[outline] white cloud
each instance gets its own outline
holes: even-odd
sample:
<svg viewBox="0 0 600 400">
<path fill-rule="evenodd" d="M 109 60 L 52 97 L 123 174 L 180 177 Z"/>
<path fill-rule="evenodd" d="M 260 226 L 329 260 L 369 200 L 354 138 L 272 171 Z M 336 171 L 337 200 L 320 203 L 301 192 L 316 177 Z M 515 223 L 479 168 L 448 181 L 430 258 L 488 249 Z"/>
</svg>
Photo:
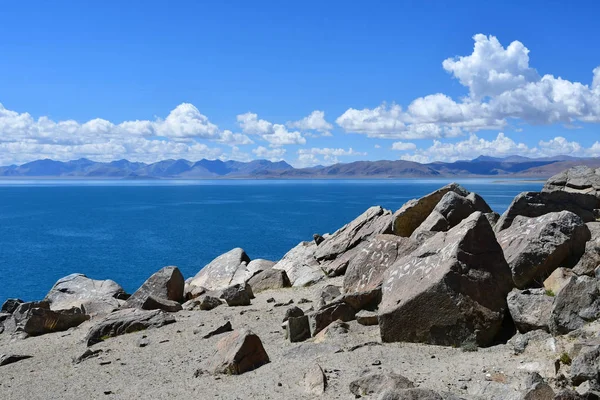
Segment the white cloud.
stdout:
<svg viewBox="0 0 600 400">
<path fill-rule="evenodd" d="M 600 67 L 594 69 L 591 85 L 570 81 L 550 75 L 539 76 L 537 72 L 529 66 L 529 50 L 521 43 L 515 40 L 505 49 L 495 36 L 474 35 L 475 46 L 472 55 L 446 59 L 442 66 L 468 89 L 470 96 L 457 101 L 442 93 L 434 94 L 415 99 L 404 111 L 397 103 L 389 107 L 384 104 L 372 109 L 349 109 L 335 120 L 346 132 L 365 134 L 369 137 L 410 140 L 419 139 L 438 139 L 446 137 L 454 137 L 483 130 L 502 130 L 512 123 L 537 125 L 560 123 L 566 126 L 574 126 L 577 122 L 600 123 Z"/>
<path fill-rule="evenodd" d="M 283 160 L 283 156 L 286 154 L 286 149 L 282 148 L 269 149 L 262 146 L 260 146 L 252 150 L 252 151 L 258 158 L 262 159 L 266 159 L 274 162 Z"/>
<path fill-rule="evenodd" d="M 400 159 L 425 163 L 436 161 L 444 161 L 451 162 L 459 160 L 470 160 L 481 155 L 499 157 L 517 155 L 534 158 L 562 155 L 569 155 L 579 157 L 600 157 L 600 143 L 596 142 L 591 148 L 585 148 L 576 142 L 570 142 L 562 137 L 556 137 L 548 141 L 540 141 L 537 147 L 530 147 L 523 143 L 519 143 L 508 137 L 503 133 L 499 133 L 494 140 L 486 140 L 473 134 L 466 140 L 455 143 L 444 143 L 435 139 L 432 146 L 422 149 L 417 149 L 410 154 L 403 154 Z"/>
<path fill-rule="evenodd" d="M 298 160 L 294 165 L 298 167 L 303 167 L 319 165 L 327 165 L 339 163 L 338 157 L 355 156 L 366 156 L 367 152 L 358 152 L 350 148 L 347 150 L 340 148 L 309 148 L 305 149 L 299 149 L 297 152 L 298 156 Z"/>
<path fill-rule="evenodd" d="M 331 136 L 330 132 L 333 128 L 333 125 L 329 123 L 325 120 L 325 115 L 324 111 L 315 110 L 308 116 L 298 121 L 292 122 L 288 122 L 287 126 L 291 128 L 295 128 L 299 129 L 303 131 L 315 131 L 319 132 L 323 136 Z"/>
<path fill-rule="evenodd" d="M 278 147 L 288 145 L 298 144 L 301 145 L 306 143 L 306 140 L 299 131 L 289 131 L 283 124 L 274 124 L 265 120 L 259 119 L 257 114 L 248 112 L 248 113 L 238 115 L 237 120 L 244 133 L 252 135 L 257 135 L 269 143 L 271 147 Z"/>
<path fill-rule="evenodd" d="M 414 150 L 418 147 L 413 143 L 407 142 L 394 142 L 392 146 L 392 150 L 406 151 L 409 150 Z"/>
</svg>

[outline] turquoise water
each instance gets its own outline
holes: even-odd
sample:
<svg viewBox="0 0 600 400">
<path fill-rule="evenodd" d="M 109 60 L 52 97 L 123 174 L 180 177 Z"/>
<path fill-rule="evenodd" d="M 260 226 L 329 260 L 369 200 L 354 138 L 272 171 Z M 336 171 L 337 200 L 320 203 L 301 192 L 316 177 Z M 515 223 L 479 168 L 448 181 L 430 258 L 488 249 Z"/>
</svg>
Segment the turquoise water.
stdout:
<svg viewBox="0 0 600 400">
<path fill-rule="evenodd" d="M 27 300 L 42 299 L 57 279 L 74 272 L 80 272 L 97 279 L 112 278 L 132 293 L 151 273 L 166 265 L 178 265 L 186 278 L 193 275 L 215 257 L 235 247 L 243 247 L 251 258 L 279 259 L 301 240 L 311 240 L 313 233 L 332 232 L 353 219 L 370 206 L 377 205 L 396 210 L 409 199 L 419 197 L 446 184 L 448 180 L 399 180 L 267 181 L 261 180 L 217 181 L 16 181 L 0 181 L 0 303 L 11 296 Z M 491 180 L 459 180 L 466 188 L 483 196 L 493 209 L 501 213 L 506 209 L 515 195 L 523 191 L 540 190 L 542 183 L 510 181 L 495 183 Z"/>
</svg>

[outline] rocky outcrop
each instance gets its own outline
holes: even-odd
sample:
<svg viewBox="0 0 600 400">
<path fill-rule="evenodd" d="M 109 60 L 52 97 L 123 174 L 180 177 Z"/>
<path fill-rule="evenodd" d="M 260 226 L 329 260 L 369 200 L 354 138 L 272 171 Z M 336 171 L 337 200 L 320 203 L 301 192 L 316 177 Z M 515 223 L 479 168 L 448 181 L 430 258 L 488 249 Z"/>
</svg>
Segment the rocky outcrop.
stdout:
<svg viewBox="0 0 600 400">
<path fill-rule="evenodd" d="M 596 271 L 600 264 L 600 222 L 590 222 L 586 224 L 591 234 L 591 239 L 586 243 L 585 250 L 578 263 L 573 268 L 573 272 L 579 275 L 587 275 L 592 276 L 596 275 Z"/>
<path fill-rule="evenodd" d="M 269 358 L 264 348 L 260 339 L 257 335 L 246 329 L 243 329 L 234 331 L 217 343 L 217 352 L 214 357 L 212 364 L 213 373 L 221 374 L 238 375 L 250 371 L 270 362 Z"/>
<path fill-rule="evenodd" d="M 411 254 L 400 259 L 386 272 L 382 289 L 383 295 L 379 310 L 379 324 L 383 342 L 406 341 L 458 346 L 469 339 L 480 345 L 490 344 L 500 329 L 507 308 L 506 297 L 512 286 L 510 270 L 503 256 L 502 250 L 487 219 L 482 213 L 477 212 L 447 232 L 440 232 L 427 241 Z"/>
<path fill-rule="evenodd" d="M 1 313 L 12 314 L 20 305 L 24 303 L 24 301 L 20 299 L 7 299 L 3 304 L 0 310 Z"/>
<path fill-rule="evenodd" d="M 182 303 L 184 300 L 184 280 L 183 276 L 178 268 L 173 266 L 166 266 L 148 278 L 144 283 L 126 302 L 124 308 L 160 309 L 176 307 L 172 302 Z"/>
<path fill-rule="evenodd" d="M 49 333 L 63 331 L 77 326 L 89 319 L 89 315 L 86 315 L 82 309 L 74 307 L 68 310 L 64 310 L 54 311 L 50 309 L 49 303 L 45 301 L 35 302 L 22 303 L 18 307 L 12 314 L 10 318 L 4 321 L 4 327 L 8 333 L 23 333 L 30 336 L 37 336 Z"/>
<path fill-rule="evenodd" d="M 128 296 L 122 287 L 112 280 L 93 280 L 82 274 L 72 274 L 58 280 L 46 296 L 44 300 L 48 302 L 51 310 L 66 310 L 76 307 L 83 308 L 85 313 L 93 316 L 96 315 L 106 314 L 120 307 Z"/>
<path fill-rule="evenodd" d="M 593 169 L 587 166 L 577 166 L 561 172 L 548 179 L 544 186 L 543 191 L 547 192 L 562 191 L 570 193 L 589 194 L 600 198 L 600 168 L 596 169 Z"/>
<path fill-rule="evenodd" d="M 239 248 L 235 248 L 221 255 L 216 258 L 204 267 L 188 282 L 190 286 L 196 286 L 205 288 L 208 290 L 221 290 L 233 285 L 245 283 L 252 275 L 248 273 L 247 268 L 250 259 L 243 249 Z"/>
<path fill-rule="evenodd" d="M 498 242 L 502 247 L 506 259 L 511 269 L 514 283 L 519 288 L 525 288 L 531 286 L 541 286 L 545 279 L 559 266 L 573 267 L 584 252 L 586 243 L 590 238 L 590 233 L 588 228 L 578 216 L 568 210 L 557 213 L 550 213 L 536 218 L 516 217 L 511 226 L 497 234 Z"/>
<path fill-rule="evenodd" d="M 541 329 L 547 331 L 549 330 L 549 322 L 553 301 L 553 297 L 547 295 L 545 289 L 529 289 L 523 290 L 513 289 L 509 294 L 507 298 L 508 309 L 513 320 L 519 332 L 524 333 L 533 330 Z"/>
<path fill-rule="evenodd" d="M 261 272 L 272 269 L 276 263 L 272 261 L 264 259 L 254 259 L 249 262 L 246 267 L 246 271 L 248 279 Z"/>
<path fill-rule="evenodd" d="M 297 287 L 308 286 L 317 282 L 326 277 L 325 274 L 314 257 L 317 246 L 314 242 L 302 242 L 286 253 L 283 257 L 273 268 L 285 271 L 292 285 Z"/>
<path fill-rule="evenodd" d="M 386 270 L 395 263 L 397 259 L 410 253 L 418 247 L 417 243 L 413 239 L 392 235 L 377 235 L 366 243 L 366 244 L 349 262 L 344 279 L 343 288 L 346 293 L 369 291 L 380 287 L 383 281 L 383 277 Z"/>
<path fill-rule="evenodd" d="M 579 385 L 587 381 L 596 380 L 600 380 L 600 345 L 595 345 L 591 346 L 588 346 L 582 349 L 574 359 L 571 366 L 571 380 L 574 385 Z"/>
<path fill-rule="evenodd" d="M 265 290 L 286 288 L 291 286 L 290 282 L 285 271 L 276 269 L 268 269 L 262 271 L 258 273 L 248 280 L 248 284 L 252 289 L 253 293 L 257 293 Z"/>
<path fill-rule="evenodd" d="M 600 318 L 600 286 L 597 279 L 586 276 L 580 276 L 578 277 L 572 277 L 568 284 L 564 286 L 560 292 L 555 296 L 550 318 L 550 329 L 553 334 L 565 334 L 581 327 L 586 323 Z"/>
<path fill-rule="evenodd" d="M 175 318 L 161 310 L 122 309 L 108 315 L 102 320 L 98 322 L 91 328 L 86 336 L 85 341 L 89 347 L 108 338 L 152 328 L 157 328 L 175 322 Z"/>
</svg>

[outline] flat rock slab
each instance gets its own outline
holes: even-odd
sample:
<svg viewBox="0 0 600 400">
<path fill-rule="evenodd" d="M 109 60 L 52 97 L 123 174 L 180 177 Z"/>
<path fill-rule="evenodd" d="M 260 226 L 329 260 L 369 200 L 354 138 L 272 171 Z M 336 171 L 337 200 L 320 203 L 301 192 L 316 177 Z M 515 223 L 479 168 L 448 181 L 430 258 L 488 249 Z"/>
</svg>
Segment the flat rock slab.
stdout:
<svg viewBox="0 0 600 400">
<path fill-rule="evenodd" d="M 287 273 L 283 270 L 273 269 L 268 269 L 258 273 L 248 280 L 248 284 L 252 289 L 253 293 L 257 293 L 265 290 L 286 288 L 291 286 Z"/>
<path fill-rule="evenodd" d="M 217 257 L 199 271 L 188 283 L 192 286 L 204 287 L 208 290 L 221 290 L 236 284 L 243 284 L 253 275 L 249 275 L 247 268 L 248 263 L 250 263 L 250 258 L 242 248 L 235 248 Z"/>
<path fill-rule="evenodd" d="M 349 386 L 350 392 L 356 396 L 361 396 L 377 394 L 387 390 L 397 390 L 414 388 L 414 383 L 402 375 L 392 372 L 367 372 L 357 379 L 351 382 Z"/>
<path fill-rule="evenodd" d="M 92 327 L 86 336 L 85 340 L 88 346 L 98 343 L 108 338 L 152 328 L 156 328 L 176 322 L 175 318 L 161 310 L 124 309 L 111 313 Z"/>
<path fill-rule="evenodd" d="M 586 243 L 591 237 L 589 229 L 577 215 L 568 211 L 564 211 L 556 213 L 550 213 L 536 218 L 516 217 L 510 227 L 498 233 L 497 237 L 511 270 L 514 283 L 519 288 L 525 288 L 533 285 L 539 287 L 552 272 L 560 266 L 573 267 L 584 252 Z"/>
<path fill-rule="evenodd" d="M 325 274 L 321 268 L 320 264 L 316 260 L 314 256 L 317 246 L 314 242 L 301 242 L 285 254 L 282 259 L 273 266 L 274 269 L 284 270 L 293 286 L 298 287 L 309 286 L 325 278 Z"/>
<path fill-rule="evenodd" d="M 554 300 L 549 323 L 550 331 L 555 334 L 565 334 L 582 327 L 587 323 L 600 318 L 600 285 L 597 279 L 586 276 L 580 276 L 578 277 L 572 277 L 569 281 L 556 296 Z"/>
<path fill-rule="evenodd" d="M 174 266 L 167 266 L 158 271 L 145 281 L 143 285 L 128 299 L 124 307 L 129 308 L 140 308 L 157 306 L 154 308 L 144 308 L 147 309 L 160 309 L 164 306 L 152 301 L 146 302 L 151 295 L 157 299 L 162 299 L 182 303 L 184 300 L 184 290 L 185 282 L 183 276 L 178 268 Z"/>
<path fill-rule="evenodd" d="M 582 193 L 595 195 L 596 197 L 600 198 L 600 168 L 595 169 L 585 166 L 577 166 L 561 172 L 548 179 L 543 189 L 545 191 L 562 191 L 574 193 Z"/>
<path fill-rule="evenodd" d="M 265 350 L 259 337 L 249 330 L 244 329 L 234 331 L 222 339 L 217 344 L 217 352 L 214 357 L 213 363 L 213 371 L 217 374 L 223 374 L 238 375 L 255 369 L 265 364 L 270 362 L 269 358 Z"/>
</svg>

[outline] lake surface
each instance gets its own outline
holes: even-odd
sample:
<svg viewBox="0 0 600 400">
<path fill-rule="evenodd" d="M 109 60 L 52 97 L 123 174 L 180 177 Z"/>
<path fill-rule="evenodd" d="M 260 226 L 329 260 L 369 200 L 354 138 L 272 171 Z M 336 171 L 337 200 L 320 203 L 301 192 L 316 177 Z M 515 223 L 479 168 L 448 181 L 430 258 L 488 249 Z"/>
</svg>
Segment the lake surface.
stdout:
<svg viewBox="0 0 600 400">
<path fill-rule="evenodd" d="M 42 299 L 57 279 L 77 271 L 95 279 L 113 279 L 131 293 L 154 272 L 166 265 L 178 265 L 186 278 L 194 275 L 215 257 L 235 247 L 243 247 L 250 257 L 277 260 L 302 240 L 311 240 L 314 233 L 333 232 L 365 211 L 369 206 L 378 205 L 395 210 L 408 200 L 422 196 L 446 184 L 449 180 L 399 180 L 245 181 L 0 181 L 0 303 L 11 297 L 33 300 Z M 523 191 L 539 191 L 543 184 L 539 182 L 476 180 L 457 180 L 465 187 L 482 195 L 494 210 L 502 214 L 515 195 Z"/>
</svg>

